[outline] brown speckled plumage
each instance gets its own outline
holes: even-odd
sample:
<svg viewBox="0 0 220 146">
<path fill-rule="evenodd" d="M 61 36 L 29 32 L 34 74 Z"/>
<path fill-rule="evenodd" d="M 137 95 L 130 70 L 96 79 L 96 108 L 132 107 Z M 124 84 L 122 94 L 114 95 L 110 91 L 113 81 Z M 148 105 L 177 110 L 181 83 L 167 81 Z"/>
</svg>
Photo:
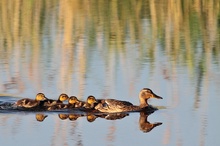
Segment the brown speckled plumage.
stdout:
<svg viewBox="0 0 220 146">
<path fill-rule="evenodd" d="M 34 108 L 40 106 L 41 106 L 43 101 L 47 99 L 46 98 L 44 94 L 43 93 L 39 93 L 35 96 L 37 97 L 34 99 L 25 98 L 17 101 L 14 105 L 15 106 L 23 108 Z"/>
<path fill-rule="evenodd" d="M 163 98 L 159 96 L 154 93 L 153 92 L 152 90 L 148 88 L 145 88 L 140 91 L 139 96 L 140 105 L 138 106 L 126 101 L 119 100 L 113 99 L 103 99 L 98 101 L 102 101 L 96 106 L 95 105 L 95 109 L 101 112 L 112 113 L 123 112 L 140 111 L 144 110 L 145 109 L 150 109 L 154 110 L 149 105 L 147 101 L 150 98 L 156 98 L 161 99 Z"/>
</svg>

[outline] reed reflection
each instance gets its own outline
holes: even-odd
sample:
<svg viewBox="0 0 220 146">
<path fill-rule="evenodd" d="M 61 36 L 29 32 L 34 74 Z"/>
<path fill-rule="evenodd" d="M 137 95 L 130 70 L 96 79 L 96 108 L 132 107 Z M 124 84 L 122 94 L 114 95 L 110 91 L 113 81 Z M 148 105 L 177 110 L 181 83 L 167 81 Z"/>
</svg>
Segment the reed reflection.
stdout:
<svg viewBox="0 0 220 146">
<path fill-rule="evenodd" d="M 9 4 L 7 0 L 1 0 L 0 5 L 1 20 L 0 26 L 1 30 L 0 39 L 0 66 L 2 66 L 0 91 L 5 92 L 14 92 L 22 94 L 27 90 L 31 90 L 29 84 L 34 85 L 35 90 L 40 90 L 45 89 L 43 85 L 50 85 L 65 92 L 71 92 L 73 85 L 81 98 L 84 92 L 86 81 L 86 77 L 90 76 L 88 70 L 92 70 L 91 63 L 93 60 L 94 51 L 98 51 L 101 55 L 101 59 L 104 64 L 103 71 L 107 73 L 117 67 L 123 68 L 123 62 L 130 62 L 133 69 L 129 79 L 132 79 L 129 86 L 136 81 L 143 66 L 147 61 L 151 67 L 157 60 L 157 53 L 156 45 L 160 44 L 160 50 L 171 65 L 164 68 L 168 74 L 175 74 L 175 68 L 182 66 L 191 73 L 191 77 L 195 79 L 200 73 L 196 68 L 201 64 L 203 67 L 203 72 L 212 73 L 209 67 L 213 60 L 219 65 L 219 19 L 220 5 L 219 1 L 212 0 L 204 2 L 202 0 L 178 2 L 174 3 L 171 1 L 161 2 L 146 0 L 142 0 L 134 2 L 132 0 L 120 2 L 116 1 L 84 1 L 78 0 L 74 1 L 51 1 L 43 2 L 42 0 L 30 2 L 19 0 Z M 104 81 L 101 85 L 111 85 L 113 76 L 108 80 Z M 168 78 L 166 73 L 163 78 L 173 81 L 175 85 L 175 79 L 171 76 Z M 73 76 L 77 79 L 77 84 L 72 80 Z M 198 104 L 197 97 L 195 100 L 195 109 Z M 138 54 L 133 57 L 125 57 L 133 54 Z M 124 69 L 123 74 L 125 75 L 128 70 Z M 127 46 L 135 46 L 136 49 Z M 202 75 L 200 80 L 206 77 Z M 13 9 L 13 11 L 8 11 L 8 9 Z M 197 60 L 201 57 L 201 62 Z M 91 7 L 83 7 L 86 5 Z"/>
</svg>

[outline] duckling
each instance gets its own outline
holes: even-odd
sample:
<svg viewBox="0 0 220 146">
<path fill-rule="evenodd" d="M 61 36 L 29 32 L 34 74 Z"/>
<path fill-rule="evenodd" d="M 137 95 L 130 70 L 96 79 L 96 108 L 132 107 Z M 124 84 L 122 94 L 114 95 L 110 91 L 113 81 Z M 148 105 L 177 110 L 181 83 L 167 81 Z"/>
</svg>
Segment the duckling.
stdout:
<svg viewBox="0 0 220 146">
<path fill-rule="evenodd" d="M 85 102 L 78 100 L 76 96 L 71 96 L 68 101 L 68 108 L 75 108 L 84 107 L 82 106 L 86 103 Z"/>
<path fill-rule="evenodd" d="M 150 106 L 149 105 L 147 101 L 150 98 L 154 98 L 161 99 L 163 98 L 159 96 L 154 93 L 153 92 L 151 89 L 147 88 L 144 88 L 140 91 L 139 96 L 140 105 L 138 106 L 126 101 L 124 101 L 113 99 L 102 99 L 96 107 L 95 105 L 95 109 L 101 112 L 113 113 L 122 112 L 140 111 L 145 110 L 157 110 Z"/>
<path fill-rule="evenodd" d="M 78 100 L 76 96 L 71 96 L 68 100 L 68 104 L 58 103 L 50 106 L 49 105 L 47 109 L 48 111 L 55 110 L 69 109 L 72 108 L 81 107 L 83 103 L 82 102 Z"/>
<path fill-rule="evenodd" d="M 69 98 L 67 94 L 62 93 L 59 97 L 58 100 L 48 99 L 44 101 L 44 106 L 51 106 L 55 105 L 59 103 L 59 104 L 62 103 L 64 103 L 62 102 L 69 99 L 67 98 Z"/>
<path fill-rule="evenodd" d="M 25 108 L 34 108 L 38 106 L 42 106 L 42 102 L 47 99 L 43 93 L 39 93 L 35 96 L 37 97 L 34 99 L 25 98 L 17 101 L 13 106 L 15 106 Z"/>
<path fill-rule="evenodd" d="M 89 109 L 94 109 L 95 107 L 98 103 L 98 102 L 94 96 L 90 95 L 90 97 L 89 95 L 86 102 L 83 106 L 84 108 Z"/>
<path fill-rule="evenodd" d="M 55 104 L 51 106 L 47 106 L 46 109 L 46 110 L 50 111 L 57 110 L 67 109 L 68 107 L 68 105 L 66 104 L 60 103 L 56 103 L 58 104 Z"/>
</svg>

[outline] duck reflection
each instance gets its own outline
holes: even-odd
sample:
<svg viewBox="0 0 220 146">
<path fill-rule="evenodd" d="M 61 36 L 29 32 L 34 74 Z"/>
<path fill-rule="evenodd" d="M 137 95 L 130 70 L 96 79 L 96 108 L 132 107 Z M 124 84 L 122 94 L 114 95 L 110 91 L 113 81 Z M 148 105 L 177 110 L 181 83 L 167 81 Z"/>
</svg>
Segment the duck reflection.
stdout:
<svg viewBox="0 0 220 146">
<path fill-rule="evenodd" d="M 97 114 L 89 113 L 87 116 L 87 121 L 90 122 L 96 121 L 94 120 L 97 118 L 102 118 L 108 120 L 114 120 L 121 119 L 129 115 L 128 113 L 112 113 L 108 114 L 110 113 L 106 114 L 102 113 L 104 114 Z"/>
<path fill-rule="evenodd" d="M 113 113 L 109 114 L 103 114 L 99 117 L 102 118 L 103 118 L 107 120 L 115 120 L 125 118 L 126 116 L 130 116 L 129 115 L 128 113 Z"/>
<path fill-rule="evenodd" d="M 46 115 L 39 113 L 40 114 L 36 114 L 36 120 L 40 122 L 43 122 L 44 120 L 48 115 Z"/>
<path fill-rule="evenodd" d="M 162 124 L 161 122 L 151 123 L 148 121 L 148 117 L 151 113 L 140 112 L 139 125 L 140 130 L 146 133 L 149 132 L 156 127 Z"/>
<path fill-rule="evenodd" d="M 69 117 L 68 117 L 70 121 L 74 121 L 78 119 L 78 118 L 83 116 L 84 115 L 74 114 L 69 114 Z"/>
<path fill-rule="evenodd" d="M 93 122 L 97 119 L 95 118 L 98 118 L 98 116 L 93 114 L 89 114 L 85 117 L 87 117 L 87 121 L 89 122 Z"/>
<path fill-rule="evenodd" d="M 61 120 L 65 120 L 69 118 L 69 114 L 58 114 L 58 116 Z"/>
<path fill-rule="evenodd" d="M 80 117 L 85 117 L 89 123 L 95 122 L 94 121 L 98 118 L 99 118 L 107 120 L 119 120 L 124 118 L 130 115 L 128 114 L 130 113 L 113 113 L 109 114 L 105 113 L 99 114 L 101 113 L 83 113 L 85 114 L 79 113 L 69 113 L 71 114 L 61 113 L 63 114 L 59 113 L 58 116 L 60 120 L 64 120 L 69 119 L 71 121 L 75 121 Z M 156 127 L 162 125 L 162 123 L 160 122 L 150 123 L 148 120 L 148 116 L 154 112 L 140 112 L 139 123 L 139 129 L 145 133 L 149 132 Z M 48 117 L 48 115 L 45 115 L 41 113 L 40 114 L 36 114 L 36 120 L 40 122 L 43 122 L 46 117 Z"/>
</svg>

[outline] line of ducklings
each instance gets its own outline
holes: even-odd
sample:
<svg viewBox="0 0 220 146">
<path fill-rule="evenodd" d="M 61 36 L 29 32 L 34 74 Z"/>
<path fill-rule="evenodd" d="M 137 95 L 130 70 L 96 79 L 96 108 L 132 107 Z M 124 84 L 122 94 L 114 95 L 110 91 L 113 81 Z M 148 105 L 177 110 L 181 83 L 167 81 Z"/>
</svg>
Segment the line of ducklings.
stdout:
<svg viewBox="0 0 220 146">
<path fill-rule="evenodd" d="M 155 94 L 151 89 L 147 88 L 143 88 L 139 93 L 139 97 L 140 105 L 134 105 L 131 103 L 127 101 L 118 100 L 114 99 L 96 99 L 94 96 L 90 95 L 85 102 L 80 100 L 75 96 L 68 97 L 68 95 L 66 94 L 61 94 L 58 99 L 59 100 L 48 99 L 43 93 L 39 93 L 37 94 L 35 99 L 33 100 L 34 99 L 25 98 L 17 101 L 13 106 L 19 109 L 20 108 L 24 109 L 41 110 L 51 111 L 55 110 L 72 109 L 78 109 L 85 112 L 89 111 L 89 112 L 93 111 L 94 112 L 108 113 L 129 112 L 134 112 L 146 110 L 155 110 L 157 109 L 153 107 L 148 104 L 148 99 L 153 98 L 162 99 L 162 97 Z M 66 104 L 62 103 L 68 99 L 68 103 Z"/>
</svg>

